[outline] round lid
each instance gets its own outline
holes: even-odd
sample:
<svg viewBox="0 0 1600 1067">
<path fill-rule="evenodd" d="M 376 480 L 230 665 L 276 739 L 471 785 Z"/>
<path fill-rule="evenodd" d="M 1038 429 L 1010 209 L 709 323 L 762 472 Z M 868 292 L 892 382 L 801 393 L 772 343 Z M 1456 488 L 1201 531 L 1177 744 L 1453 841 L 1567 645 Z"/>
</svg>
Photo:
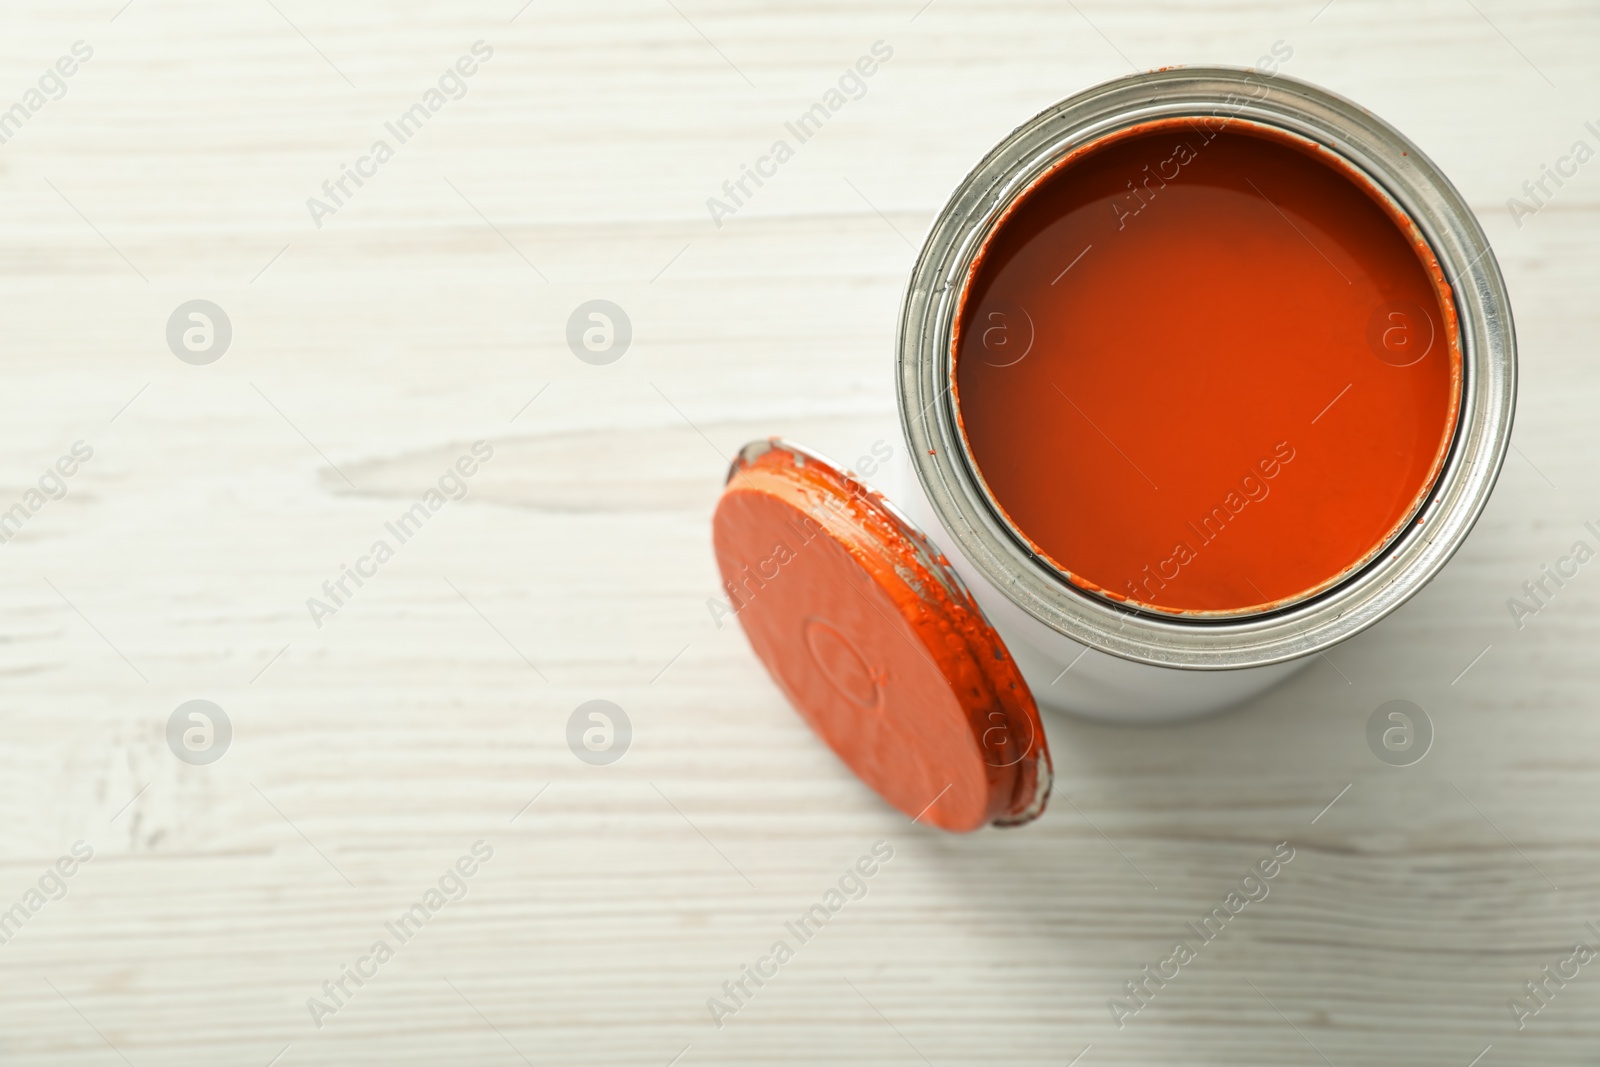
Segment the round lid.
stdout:
<svg viewBox="0 0 1600 1067">
<path fill-rule="evenodd" d="M 776 438 L 749 443 L 734 460 L 713 521 L 714 548 L 729 602 L 759 658 L 802 716 L 861 779 L 906 815 L 953 832 L 1028 822 L 1042 812 L 1053 780 L 1047 744 L 1033 697 L 1003 643 L 943 556 L 882 496 L 815 454 Z"/>
</svg>

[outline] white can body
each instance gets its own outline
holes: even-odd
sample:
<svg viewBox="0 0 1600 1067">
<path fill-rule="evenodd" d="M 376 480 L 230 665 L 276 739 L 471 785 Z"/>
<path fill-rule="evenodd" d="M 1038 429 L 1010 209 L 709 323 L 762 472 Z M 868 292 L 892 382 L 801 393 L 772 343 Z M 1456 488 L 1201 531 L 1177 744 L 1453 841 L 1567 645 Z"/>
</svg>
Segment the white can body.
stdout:
<svg viewBox="0 0 1600 1067">
<path fill-rule="evenodd" d="M 1107 722 L 1130 724 L 1170 722 L 1205 715 L 1234 705 L 1268 689 L 1308 665 L 1312 657 L 1235 670 L 1193 670 L 1156 666 L 1117 657 L 1079 643 L 1025 613 L 964 557 L 947 534 L 916 477 L 896 463 L 894 485 L 884 485 L 887 493 L 945 554 L 1004 641 L 1041 707 Z"/>
</svg>

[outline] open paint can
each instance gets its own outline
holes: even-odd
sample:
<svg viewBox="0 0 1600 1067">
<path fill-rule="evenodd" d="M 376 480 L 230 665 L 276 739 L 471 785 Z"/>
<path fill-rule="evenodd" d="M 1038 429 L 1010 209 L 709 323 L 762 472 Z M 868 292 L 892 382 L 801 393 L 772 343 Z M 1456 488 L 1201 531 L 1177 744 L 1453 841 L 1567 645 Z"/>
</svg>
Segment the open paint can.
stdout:
<svg viewBox="0 0 1600 1067">
<path fill-rule="evenodd" d="M 967 176 L 931 227 L 905 294 L 896 347 L 900 428 L 915 474 L 890 500 L 823 456 L 778 438 L 751 442 L 734 460 L 713 523 L 716 556 L 728 598 L 755 650 L 798 711 L 868 785 L 906 814 L 951 831 L 1026 822 L 1043 811 L 1052 771 L 1039 705 L 1110 721 L 1159 722 L 1219 709 L 1258 693 L 1401 606 L 1452 558 L 1485 505 L 1508 446 L 1515 398 L 1515 340 L 1503 279 L 1481 228 L 1451 183 L 1410 141 L 1353 102 L 1285 76 L 1227 68 L 1177 68 L 1127 77 L 1077 94 L 1016 129 Z"/>
</svg>

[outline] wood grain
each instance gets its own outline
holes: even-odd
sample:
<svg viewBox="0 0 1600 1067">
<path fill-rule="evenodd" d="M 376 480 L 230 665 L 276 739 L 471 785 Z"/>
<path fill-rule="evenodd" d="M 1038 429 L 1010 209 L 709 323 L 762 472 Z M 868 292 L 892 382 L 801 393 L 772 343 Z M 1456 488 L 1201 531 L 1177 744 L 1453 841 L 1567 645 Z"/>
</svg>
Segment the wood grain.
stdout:
<svg viewBox="0 0 1600 1067">
<path fill-rule="evenodd" d="M 0 1061 L 8 1064 L 871 1063 L 1493 1065 L 1594 1063 L 1600 1040 L 1600 963 L 1583 968 L 1519 1033 L 1506 1002 L 1598 924 L 1600 577 L 1588 567 L 1519 631 L 1504 603 L 1600 517 L 1595 421 L 1600 164 L 1591 163 L 1518 228 L 1504 204 L 1598 120 L 1595 10 L 1578 2 L 1238 3 L 717 2 L 308 4 L 302 0 L 21 2 L 0 13 L 0 107 L 10 106 L 78 39 L 95 54 L 0 150 L 0 293 L 5 319 L 0 511 L 79 439 L 95 454 L 1 551 L 0 910 L 13 904 L 80 838 L 95 856 L 0 949 Z M 1513 293 L 1523 354 L 1517 447 L 1479 529 L 1443 576 L 1391 620 L 1245 708 L 1185 727 L 1125 730 L 1053 718 L 1059 794 L 1033 828 L 953 839 L 907 823 L 857 784 L 788 709 L 733 626 L 715 626 L 707 519 L 729 456 L 746 438 L 780 432 L 848 460 L 895 436 L 890 351 L 899 296 L 922 232 L 968 165 L 1046 103 L 1131 69 L 1181 62 L 1252 63 L 1279 39 L 1295 49 L 1284 69 L 1371 106 L 1433 154 L 1483 217 Z M 704 204 L 879 39 L 895 52 L 850 104 L 720 228 Z M 1106 1006 L 1282 840 L 1297 850 L 1270 889 L 1119 1030 Z M 305 605 L 478 439 L 495 457 L 320 628 Z M 720 1030 L 706 1006 L 879 839 L 895 857 Z M 479 39 L 494 58 L 319 229 L 305 205 Z M 306 1005 L 480 839 L 494 858 L 319 1029 Z M 1366 718 L 1394 697 L 1424 706 L 1438 734 L 1421 764 L 1393 769 L 1367 751 Z M 566 350 L 567 315 L 594 297 L 625 307 L 635 338 L 619 363 L 588 367 Z M 567 716 L 596 697 L 625 708 L 635 739 L 619 764 L 591 768 L 566 748 Z M 171 710 L 198 697 L 227 709 L 235 739 L 213 766 L 181 764 L 164 741 Z M 235 337 L 216 364 L 189 367 L 166 349 L 167 316 L 196 297 L 224 307 Z"/>
</svg>

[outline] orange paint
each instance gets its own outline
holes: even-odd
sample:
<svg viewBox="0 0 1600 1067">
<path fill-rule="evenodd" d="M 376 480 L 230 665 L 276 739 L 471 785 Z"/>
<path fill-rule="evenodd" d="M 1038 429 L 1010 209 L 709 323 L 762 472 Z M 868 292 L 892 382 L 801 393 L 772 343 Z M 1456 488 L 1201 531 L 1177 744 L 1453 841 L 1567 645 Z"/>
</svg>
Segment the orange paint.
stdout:
<svg viewBox="0 0 1600 1067">
<path fill-rule="evenodd" d="M 928 824 L 956 831 L 1029 820 L 1042 812 L 1051 779 L 1048 751 L 1034 701 L 1010 656 L 945 561 L 922 536 L 886 507 L 882 497 L 831 466 L 775 441 L 757 457 L 738 459 L 713 519 L 713 540 L 726 594 L 755 651 L 796 709 L 857 775 L 899 810 Z"/>
<path fill-rule="evenodd" d="M 1323 592 L 1370 561 L 1414 518 L 1444 466 L 1461 406 L 1462 362 L 1454 302 L 1430 247 L 1402 211 L 1334 153 L 1285 133 L 1237 120 L 1210 118 L 1153 122 L 1076 149 L 1018 200 L 987 238 L 962 294 L 953 346 L 956 404 L 962 431 L 992 502 L 1039 555 L 1081 588 L 1152 610 L 1193 616 L 1246 614 L 1280 607 Z"/>
</svg>

